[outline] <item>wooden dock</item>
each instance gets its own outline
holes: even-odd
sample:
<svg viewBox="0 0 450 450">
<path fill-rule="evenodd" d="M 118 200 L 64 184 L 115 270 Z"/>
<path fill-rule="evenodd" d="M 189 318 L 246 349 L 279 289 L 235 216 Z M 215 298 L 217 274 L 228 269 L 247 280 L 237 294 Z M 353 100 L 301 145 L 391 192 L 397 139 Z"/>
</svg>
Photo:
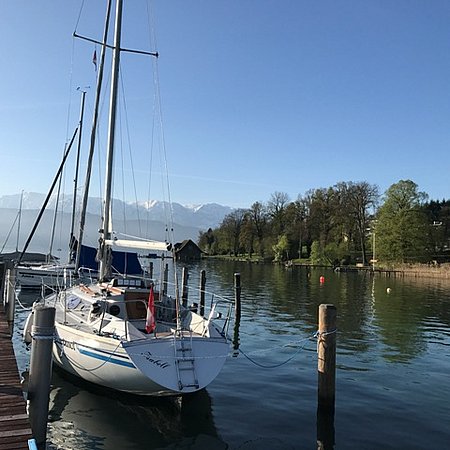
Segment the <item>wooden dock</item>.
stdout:
<svg viewBox="0 0 450 450">
<path fill-rule="evenodd" d="M 3 302 L 0 301 L 0 450 L 10 450 L 29 449 L 28 440 L 32 438 L 32 434 L 30 424 L 26 410 L 26 402 L 23 395 L 17 364 L 9 331 L 9 326 L 3 308 Z"/>
</svg>

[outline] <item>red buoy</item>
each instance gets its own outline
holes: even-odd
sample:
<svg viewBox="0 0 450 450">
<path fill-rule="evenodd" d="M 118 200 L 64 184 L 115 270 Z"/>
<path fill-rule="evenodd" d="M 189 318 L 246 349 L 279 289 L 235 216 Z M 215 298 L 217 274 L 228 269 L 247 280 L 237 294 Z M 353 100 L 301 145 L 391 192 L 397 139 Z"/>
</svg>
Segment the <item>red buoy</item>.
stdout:
<svg viewBox="0 0 450 450">
<path fill-rule="evenodd" d="M 320 280 L 319 278 L 321 284 L 323 284 L 325 281 L 325 277 L 324 276 L 320 276 Z"/>
</svg>

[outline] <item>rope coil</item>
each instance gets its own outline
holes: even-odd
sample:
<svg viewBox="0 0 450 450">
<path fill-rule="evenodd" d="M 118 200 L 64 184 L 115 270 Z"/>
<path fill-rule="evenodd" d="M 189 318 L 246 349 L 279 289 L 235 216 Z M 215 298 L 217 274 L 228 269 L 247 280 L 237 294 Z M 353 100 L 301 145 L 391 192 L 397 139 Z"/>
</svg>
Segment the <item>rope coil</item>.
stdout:
<svg viewBox="0 0 450 450">
<path fill-rule="evenodd" d="M 55 334 L 49 335 L 43 335 L 31 333 L 31 336 L 33 340 L 53 340 L 57 337 L 56 336 Z"/>
</svg>

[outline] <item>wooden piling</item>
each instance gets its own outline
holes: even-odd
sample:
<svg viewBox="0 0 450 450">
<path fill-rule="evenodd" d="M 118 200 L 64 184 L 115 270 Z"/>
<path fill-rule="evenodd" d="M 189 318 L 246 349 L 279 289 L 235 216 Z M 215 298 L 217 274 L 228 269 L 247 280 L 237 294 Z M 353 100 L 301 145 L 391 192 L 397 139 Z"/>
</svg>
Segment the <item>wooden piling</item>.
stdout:
<svg viewBox="0 0 450 450">
<path fill-rule="evenodd" d="M 235 301 L 235 321 L 234 326 L 233 345 L 233 349 L 235 353 L 235 357 L 237 355 L 239 347 L 239 332 L 241 316 L 241 281 L 239 273 L 235 273 L 234 276 Z"/>
<path fill-rule="evenodd" d="M 184 268 L 183 266 L 182 273 L 182 306 L 186 308 L 187 308 L 188 300 L 188 280 L 189 276 L 188 271 L 185 266 Z"/>
<path fill-rule="evenodd" d="M 336 344 L 336 323 L 337 311 L 335 306 L 330 304 L 320 304 L 319 309 L 318 340 L 318 407 L 320 411 L 325 411 L 334 412 L 335 402 L 335 388 Z"/>
<path fill-rule="evenodd" d="M 150 262 L 149 265 L 149 277 L 152 278 L 153 278 L 154 266 L 153 262 Z"/>
<path fill-rule="evenodd" d="M 2 298 L 2 304 L 4 304 L 5 300 L 5 287 L 6 269 L 7 269 L 6 264 L 5 262 L 0 262 L 0 287 Z"/>
<path fill-rule="evenodd" d="M 168 270 L 169 272 L 168 264 L 165 264 L 163 276 L 163 287 L 162 294 L 165 295 L 167 294 L 168 290 Z"/>
<path fill-rule="evenodd" d="M 199 312 L 200 316 L 204 317 L 205 303 L 205 297 L 206 277 L 206 272 L 205 270 L 201 270 L 200 275 L 200 291 L 199 289 L 200 295 L 200 302 L 199 300 L 200 307 Z"/>
<path fill-rule="evenodd" d="M 52 349 L 55 330 L 54 324 L 55 320 L 55 308 L 41 305 L 36 305 L 34 312 L 32 331 L 32 345 L 30 363 L 28 392 L 29 410 L 29 415 L 32 431 L 36 441 L 37 446 L 39 450 L 46 448 L 46 440 L 48 413 L 50 387 L 52 367 Z"/>
<path fill-rule="evenodd" d="M 241 314 L 241 282 L 240 273 L 235 273 L 234 276 L 235 301 L 235 319 L 238 319 L 240 322 Z"/>
</svg>

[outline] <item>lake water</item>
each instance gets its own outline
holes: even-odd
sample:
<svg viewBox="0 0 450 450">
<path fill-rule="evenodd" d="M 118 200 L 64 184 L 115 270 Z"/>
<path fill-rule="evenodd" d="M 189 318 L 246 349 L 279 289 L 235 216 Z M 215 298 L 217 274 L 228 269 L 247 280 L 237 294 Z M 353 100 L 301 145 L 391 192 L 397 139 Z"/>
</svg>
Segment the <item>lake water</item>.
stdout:
<svg viewBox="0 0 450 450">
<path fill-rule="evenodd" d="M 48 439 L 52 449 L 317 449 L 317 433 L 330 449 L 417 449 L 450 448 L 450 282 L 445 280 L 399 279 L 352 273 L 339 274 L 324 270 L 206 261 L 189 268 L 191 286 L 198 286 L 198 273 L 204 268 L 207 274 L 207 289 L 224 291 L 233 299 L 233 273 L 240 272 L 242 288 L 242 317 L 240 329 L 240 354 L 236 357 L 230 356 L 218 378 L 204 391 L 183 400 L 181 406 L 170 400 L 144 399 L 104 392 L 54 373 L 51 397 Z M 312 337 L 317 328 L 318 306 L 322 303 L 336 304 L 338 315 L 336 389 L 336 408 L 334 420 L 317 419 L 317 365 L 316 340 Z M 26 370 L 29 354 L 20 340 L 19 329 L 27 313 L 17 307 L 14 342 L 20 370 Z M 29 306 L 35 296 L 23 294 L 20 299 Z M 318 282 L 321 276 L 325 277 L 325 283 Z"/>
</svg>

